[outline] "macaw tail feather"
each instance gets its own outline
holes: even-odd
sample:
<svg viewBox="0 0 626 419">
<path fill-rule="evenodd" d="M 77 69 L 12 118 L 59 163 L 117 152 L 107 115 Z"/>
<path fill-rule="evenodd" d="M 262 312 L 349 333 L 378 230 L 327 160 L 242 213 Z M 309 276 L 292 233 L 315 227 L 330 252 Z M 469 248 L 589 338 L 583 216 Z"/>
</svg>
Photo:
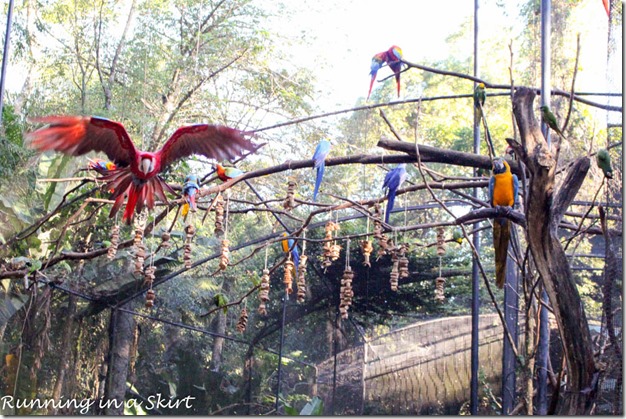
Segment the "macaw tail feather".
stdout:
<svg viewBox="0 0 626 419">
<path fill-rule="evenodd" d="M 369 87 L 368 95 L 366 100 L 369 100 L 373 86 L 376 77 L 376 73 L 375 71 L 372 75 Z"/>
<path fill-rule="evenodd" d="M 140 197 L 141 191 L 140 187 L 138 188 L 133 182 L 128 190 L 128 199 L 123 216 L 123 221 L 130 225 L 133 218 L 133 214 L 137 205 L 137 203 Z"/>
<path fill-rule="evenodd" d="M 494 219 L 493 230 L 494 249 L 495 259 L 496 281 L 497 287 L 501 289 L 504 287 L 506 271 L 506 267 L 508 252 L 508 247 L 510 239 L 510 221 L 506 219 Z"/>
<path fill-rule="evenodd" d="M 319 189 L 319 188 L 321 184 L 325 169 L 325 165 L 323 161 L 322 162 L 317 168 L 317 171 L 315 184 L 313 196 L 313 200 L 315 203 Z"/>
<path fill-rule="evenodd" d="M 385 223 L 387 223 L 388 225 L 389 220 L 389 216 L 394 206 L 394 204 L 396 193 L 396 189 L 391 189 L 390 187 L 388 194 L 388 200 L 385 215 Z"/>
<path fill-rule="evenodd" d="M 186 217 L 189 210 L 189 204 L 187 203 L 185 203 L 182 208 L 181 213 L 183 217 Z"/>
<path fill-rule="evenodd" d="M 397 93 L 398 99 L 400 96 L 401 85 L 400 82 L 400 73 L 396 73 L 395 76 L 397 88 Z"/>
<path fill-rule="evenodd" d="M 474 109 L 474 116 L 475 126 L 479 126 L 481 121 L 482 113 L 482 111 L 480 107 L 479 106 L 475 106 Z"/>
<path fill-rule="evenodd" d="M 294 269 L 296 277 L 297 277 L 298 273 L 298 269 L 300 257 L 298 252 L 297 245 L 294 245 L 294 247 L 291 253 L 292 260 L 294 264 Z"/>
</svg>

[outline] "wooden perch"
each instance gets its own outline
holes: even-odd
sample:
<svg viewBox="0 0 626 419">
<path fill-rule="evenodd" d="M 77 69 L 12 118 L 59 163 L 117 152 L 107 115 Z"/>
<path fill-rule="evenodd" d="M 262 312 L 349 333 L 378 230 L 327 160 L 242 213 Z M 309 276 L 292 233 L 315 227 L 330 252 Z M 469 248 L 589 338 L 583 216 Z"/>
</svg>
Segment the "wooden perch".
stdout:
<svg viewBox="0 0 626 419">
<path fill-rule="evenodd" d="M 418 146 L 422 163 L 441 163 L 467 167 L 480 168 L 490 170 L 492 169 L 492 163 L 490 158 L 486 156 L 446 149 L 420 144 Z M 388 139 L 383 137 L 378 141 L 377 146 L 389 150 L 403 152 L 411 156 L 415 156 L 415 161 L 417 161 L 416 155 L 415 144 L 413 143 Z M 521 174 L 520 167 L 517 162 L 510 162 L 512 172 L 519 175 Z"/>
<path fill-rule="evenodd" d="M 525 228 L 526 226 L 526 219 L 523 214 L 508 207 L 498 206 L 494 208 L 483 208 L 469 212 L 469 213 L 457 218 L 455 221 L 458 225 L 485 219 L 490 218 L 506 218 L 519 225 Z"/>
</svg>

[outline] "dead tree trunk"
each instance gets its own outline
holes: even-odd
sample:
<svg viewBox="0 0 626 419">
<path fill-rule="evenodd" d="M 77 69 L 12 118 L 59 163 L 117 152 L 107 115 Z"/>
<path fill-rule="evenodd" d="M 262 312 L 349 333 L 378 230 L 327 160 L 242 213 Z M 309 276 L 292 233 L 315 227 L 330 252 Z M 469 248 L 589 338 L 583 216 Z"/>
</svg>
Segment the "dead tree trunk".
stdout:
<svg viewBox="0 0 626 419">
<path fill-rule="evenodd" d="M 52 392 L 52 398 L 57 401 L 61 398 L 65 384 L 66 373 L 69 369 L 70 360 L 72 356 L 72 347 L 75 324 L 76 304 L 77 297 L 71 294 L 68 297 L 68 306 L 67 311 L 64 317 L 66 323 L 63 327 L 63 338 L 60 351 L 60 357 L 59 366 L 57 374 L 57 379 Z M 48 414 L 55 415 L 58 409 L 55 407 L 49 409 Z"/>
<path fill-rule="evenodd" d="M 556 192 L 555 185 L 556 162 L 546 143 L 534 114 L 533 107 L 536 92 L 527 88 L 518 88 L 513 99 L 513 109 L 520 132 L 522 146 L 511 144 L 524 161 L 530 173 L 528 196 L 526 200 L 527 238 L 536 268 L 548 294 L 559 329 L 567 361 L 568 388 L 557 413 L 561 415 L 581 415 L 588 412 L 593 392 L 592 381 L 596 372 L 589 330 L 583 306 L 564 251 L 558 239 L 558 225 L 566 210 L 580 188 L 590 166 L 589 157 L 581 157 L 570 168 L 560 189 Z"/>
<path fill-rule="evenodd" d="M 216 335 L 213 339 L 212 354 L 209 366 L 209 370 L 216 372 L 220 371 L 222 363 L 222 357 L 224 342 L 224 338 Z M 216 316 L 211 324 L 211 330 L 218 335 L 226 335 L 227 313 L 220 309 L 216 312 Z M 227 294 L 231 291 L 232 278 L 227 278 L 222 285 L 222 293 Z"/>
<path fill-rule="evenodd" d="M 105 395 L 102 404 L 104 408 L 104 414 L 109 415 L 122 415 L 124 411 L 124 404 L 131 349 L 133 342 L 135 326 L 135 320 L 132 314 L 119 310 L 112 309 L 109 330 L 108 372 L 105 387 Z"/>
</svg>

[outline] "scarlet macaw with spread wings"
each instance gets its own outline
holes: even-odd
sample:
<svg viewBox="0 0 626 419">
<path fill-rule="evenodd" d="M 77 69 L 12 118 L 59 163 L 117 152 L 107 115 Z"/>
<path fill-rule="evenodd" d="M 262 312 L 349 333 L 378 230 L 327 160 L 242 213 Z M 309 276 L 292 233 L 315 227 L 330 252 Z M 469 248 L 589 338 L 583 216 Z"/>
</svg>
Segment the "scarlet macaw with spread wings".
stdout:
<svg viewBox="0 0 626 419">
<path fill-rule="evenodd" d="M 159 175 L 164 169 L 177 160 L 195 154 L 218 160 L 232 159 L 241 156 L 244 150 L 254 151 L 256 147 L 253 143 L 243 137 L 240 131 L 225 126 L 202 124 L 189 125 L 178 128 L 161 149 L 155 152 L 142 151 L 137 149 L 121 123 L 98 117 L 88 116 L 48 116 L 31 119 L 34 122 L 44 123 L 49 125 L 26 135 L 30 146 L 40 151 L 52 150 L 73 156 L 79 156 L 92 151 L 103 152 L 116 164 L 117 168 L 104 175 L 102 179 L 107 185 L 107 190 L 114 189 L 112 196 L 115 201 L 110 213 L 110 218 L 115 215 L 123 204 L 125 193 L 129 198 L 122 218 L 130 225 L 134 211 L 140 214 L 145 204 L 150 210 L 154 207 L 155 195 L 164 202 L 168 202 L 163 190 L 175 193 Z"/>
</svg>

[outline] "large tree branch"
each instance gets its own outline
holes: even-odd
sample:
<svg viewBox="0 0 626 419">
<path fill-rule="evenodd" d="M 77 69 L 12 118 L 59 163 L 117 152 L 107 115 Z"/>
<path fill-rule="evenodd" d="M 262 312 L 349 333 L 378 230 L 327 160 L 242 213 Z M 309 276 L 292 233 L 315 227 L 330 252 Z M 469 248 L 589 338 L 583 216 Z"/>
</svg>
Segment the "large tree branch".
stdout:
<svg viewBox="0 0 626 419">
<path fill-rule="evenodd" d="M 567 209 L 576 196 L 587 174 L 590 167 L 590 159 L 585 156 L 579 158 L 570 168 L 552 204 L 552 230 L 557 228 Z"/>
<path fill-rule="evenodd" d="M 556 164 L 549 151 L 534 114 L 533 105 L 536 94 L 532 89 L 520 88 L 515 93 L 513 107 L 525 153 L 525 162 L 530 173 L 528 197 L 526 201 L 527 239 L 537 271 L 542 280 L 551 302 L 562 339 L 567 365 L 569 390 L 565 394 L 565 401 L 562 405 L 560 414 L 580 415 L 587 413 L 590 394 L 586 390 L 591 386 L 595 370 L 590 334 L 584 309 L 569 266 L 569 262 L 559 240 L 555 226 L 566 209 L 562 208 L 574 198 L 570 195 L 578 188 L 576 184 L 582 181 L 576 171 L 570 171 L 572 179 L 564 191 L 559 191 L 554 207 Z M 581 161 L 580 169 L 590 162 Z"/>
</svg>

